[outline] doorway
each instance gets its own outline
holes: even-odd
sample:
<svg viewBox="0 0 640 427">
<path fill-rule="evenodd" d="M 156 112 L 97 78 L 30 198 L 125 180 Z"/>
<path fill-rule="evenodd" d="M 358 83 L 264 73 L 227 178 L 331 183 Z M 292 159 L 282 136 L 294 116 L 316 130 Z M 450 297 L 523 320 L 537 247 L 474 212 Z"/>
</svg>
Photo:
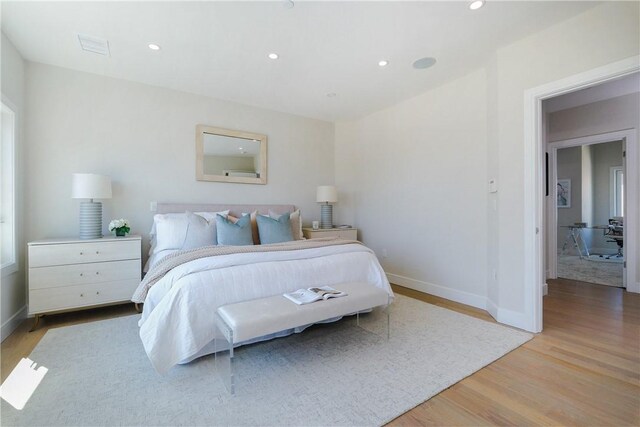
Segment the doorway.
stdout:
<svg viewBox="0 0 640 427">
<path fill-rule="evenodd" d="M 626 254 L 624 250 L 625 232 L 625 214 L 624 209 L 627 189 L 634 186 L 625 185 L 625 141 L 603 134 L 588 138 L 578 138 L 548 143 L 550 183 L 555 183 L 547 199 L 548 235 L 547 277 L 551 279 L 561 278 L 607 286 L 626 287 Z"/>
<path fill-rule="evenodd" d="M 542 300 L 546 279 L 546 265 L 545 258 L 548 241 L 545 231 L 547 226 L 546 203 L 546 180 L 545 165 L 546 143 L 544 129 L 544 116 L 542 106 L 544 100 L 577 91 L 621 78 L 640 71 L 640 56 L 636 56 L 526 90 L 524 94 L 524 121 L 525 125 L 524 140 L 524 200 L 523 225 L 524 271 L 523 275 L 525 312 L 523 322 L 529 331 L 538 332 L 542 331 Z M 617 138 L 626 140 L 626 159 L 634 158 L 638 161 L 637 138 L 637 128 L 627 129 L 618 132 Z M 630 236 L 635 236 L 625 243 L 628 261 L 638 262 L 636 249 L 639 224 L 627 220 L 625 227 Z M 640 293 L 640 284 L 635 277 L 640 277 L 637 265 L 632 268 L 627 264 L 627 291 Z M 625 204 L 628 217 L 637 218 L 638 204 L 638 195 L 629 189 L 627 193 L 628 199 Z M 638 183 L 638 171 L 628 167 L 626 173 L 626 182 Z"/>
</svg>

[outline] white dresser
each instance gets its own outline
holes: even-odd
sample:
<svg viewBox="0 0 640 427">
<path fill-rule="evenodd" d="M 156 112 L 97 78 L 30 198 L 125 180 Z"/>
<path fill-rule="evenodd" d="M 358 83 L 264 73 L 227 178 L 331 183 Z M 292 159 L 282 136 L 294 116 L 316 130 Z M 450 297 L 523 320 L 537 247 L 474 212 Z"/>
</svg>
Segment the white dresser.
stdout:
<svg viewBox="0 0 640 427">
<path fill-rule="evenodd" d="M 128 302 L 141 279 L 141 236 L 132 235 L 127 237 L 105 237 L 98 239 L 83 240 L 73 239 L 51 239 L 32 242 L 28 243 L 29 278 L 28 283 L 29 293 L 28 314 L 36 316 L 36 325 L 40 315 L 58 311 L 67 311 L 103 305 Z"/>
</svg>

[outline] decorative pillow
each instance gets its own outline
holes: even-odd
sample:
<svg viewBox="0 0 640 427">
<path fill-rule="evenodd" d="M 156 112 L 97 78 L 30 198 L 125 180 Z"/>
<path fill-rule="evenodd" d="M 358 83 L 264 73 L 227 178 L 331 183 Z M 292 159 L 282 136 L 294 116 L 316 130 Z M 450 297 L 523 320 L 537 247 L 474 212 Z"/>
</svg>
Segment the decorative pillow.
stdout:
<svg viewBox="0 0 640 427">
<path fill-rule="evenodd" d="M 154 215 L 154 222 L 156 234 L 155 243 L 153 248 L 153 252 L 157 252 L 170 249 L 180 249 L 184 243 L 188 227 L 188 223 L 186 214 L 181 214 L 177 215 L 173 214 L 169 214 L 165 215 L 161 214 Z"/>
<path fill-rule="evenodd" d="M 206 246 L 217 245 L 216 226 L 215 221 L 210 222 L 202 216 L 190 212 L 186 212 L 188 227 L 184 241 L 180 249 L 184 250 L 193 249 Z"/>
<path fill-rule="evenodd" d="M 300 209 L 299 209 L 290 214 L 290 218 L 291 226 L 292 230 L 293 240 L 301 240 L 305 239 L 302 232 L 302 220 L 301 216 Z M 269 216 L 274 219 L 279 219 L 281 215 L 269 209 Z"/>
<path fill-rule="evenodd" d="M 221 215 L 216 215 L 217 237 L 218 245 L 232 245 L 236 246 L 247 245 L 253 245 L 253 241 L 251 227 L 251 220 L 250 215 L 242 216 L 244 217 L 238 219 L 235 223 Z"/>
<path fill-rule="evenodd" d="M 261 244 L 265 244 L 285 242 L 294 240 L 293 237 L 290 218 L 290 213 L 282 214 L 277 220 L 266 216 L 258 215 L 256 219 L 258 227 L 259 235 Z"/>
<path fill-rule="evenodd" d="M 228 210 L 224 210 L 226 211 L 212 212 L 195 212 L 195 214 L 201 216 L 211 223 L 215 223 L 217 214 L 218 215 L 219 214 L 223 216 L 227 216 L 228 215 L 230 211 Z"/>
<path fill-rule="evenodd" d="M 186 236 L 187 216 L 187 212 L 183 213 L 176 213 L 158 214 L 154 215 L 154 221 L 150 233 L 150 244 L 149 255 L 150 257 L 157 252 L 169 249 L 177 250 L 181 249 L 182 242 L 178 247 L 180 241 L 184 242 Z M 215 215 L 219 213 L 223 215 L 227 215 L 229 210 L 218 212 L 196 212 L 195 214 L 204 218 L 215 227 Z M 214 236 L 213 243 L 207 244 L 217 244 L 216 239 L 216 234 L 214 229 Z M 161 232 L 158 232 L 158 223 L 162 223 L 161 228 Z M 158 247 L 158 239 L 162 243 Z"/>
</svg>

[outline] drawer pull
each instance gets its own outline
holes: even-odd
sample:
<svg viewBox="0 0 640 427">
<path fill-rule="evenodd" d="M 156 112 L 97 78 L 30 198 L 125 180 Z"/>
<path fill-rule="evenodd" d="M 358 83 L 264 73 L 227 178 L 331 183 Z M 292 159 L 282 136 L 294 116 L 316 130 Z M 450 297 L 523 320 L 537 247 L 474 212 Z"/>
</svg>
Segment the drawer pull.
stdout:
<svg viewBox="0 0 640 427">
<path fill-rule="evenodd" d="M 80 296 L 81 297 L 83 297 L 85 295 L 81 293 Z"/>
<path fill-rule="evenodd" d="M 99 291 L 98 292 L 97 290 L 96 295 L 99 295 Z"/>
<path fill-rule="evenodd" d="M 96 251 L 96 254 L 99 254 L 99 251 Z"/>
<path fill-rule="evenodd" d="M 80 276 L 83 276 L 83 273 L 80 273 Z"/>
<path fill-rule="evenodd" d="M 94 273 L 97 275 L 99 275 L 99 272 Z"/>
<path fill-rule="evenodd" d="M 83 255 L 83 252 L 80 252 L 80 255 Z"/>
</svg>

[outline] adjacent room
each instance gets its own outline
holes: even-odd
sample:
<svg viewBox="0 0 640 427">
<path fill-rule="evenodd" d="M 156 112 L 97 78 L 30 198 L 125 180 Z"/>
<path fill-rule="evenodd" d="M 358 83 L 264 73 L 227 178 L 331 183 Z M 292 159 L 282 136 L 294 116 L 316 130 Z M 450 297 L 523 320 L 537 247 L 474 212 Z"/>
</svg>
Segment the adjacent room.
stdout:
<svg viewBox="0 0 640 427">
<path fill-rule="evenodd" d="M 630 195 L 633 199 L 638 191 L 635 180 L 625 180 L 627 170 L 634 177 L 638 168 L 636 157 L 626 157 L 626 137 L 614 133 L 619 130 L 639 128 L 640 122 L 640 73 L 630 75 L 565 95 L 549 99 L 543 103 L 546 120 L 546 132 L 549 175 L 549 181 L 557 183 L 550 191 L 548 211 L 549 219 L 548 277 L 571 279 L 583 282 L 626 288 L 628 270 L 635 270 L 636 256 L 627 257 L 624 245 L 629 236 L 625 231 L 625 222 L 636 223 L 638 218 L 628 217 L 624 214 L 637 214 L 635 210 L 625 209 L 625 203 Z"/>
<path fill-rule="evenodd" d="M 453 1 L 1 1 L 0 6 L 0 139 L 0 424 L 13 426 L 212 425 L 326 426 L 423 425 L 640 425 L 640 370 L 640 1 Z"/>
</svg>

